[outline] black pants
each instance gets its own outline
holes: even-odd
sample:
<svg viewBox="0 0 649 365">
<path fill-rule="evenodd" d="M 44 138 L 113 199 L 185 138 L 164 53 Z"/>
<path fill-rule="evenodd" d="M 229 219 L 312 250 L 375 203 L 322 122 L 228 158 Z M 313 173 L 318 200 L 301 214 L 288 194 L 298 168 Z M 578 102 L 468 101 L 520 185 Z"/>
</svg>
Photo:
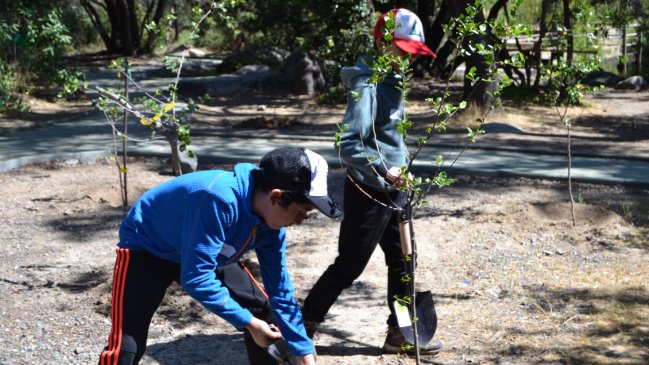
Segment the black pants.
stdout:
<svg viewBox="0 0 649 365">
<path fill-rule="evenodd" d="M 150 322 L 161 302 L 169 285 L 178 280 L 180 273 L 180 264 L 160 259 L 145 251 L 118 249 L 115 266 L 111 310 L 111 332 L 108 345 L 102 353 L 99 361 L 99 365 L 118 364 L 137 364 L 144 355 Z M 218 267 L 216 271 L 218 277 L 228 289 L 232 298 L 242 306 L 250 310 L 254 316 L 270 323 L 274 322 L 272 312 L 265 294 L 260 289 L 252 276 L 241 263 Z M 255 365 L 278 364 L 265 351 L 254 342 L 248 331 L 244 329 L 244 339 L 250 363 Z"/>
<path fill-rule="evenodd" d="M 388 271 L 387 279 L 387 301 L 390 313 L 387 321 L 387 325 L 396 326 L 397 322 L 392 305 L 395 295 L 404 296 L 407 292 L 407 286 L 400 281 L 405 274 L 405 264 L 401 249 L 397 211 L 380 204 L 366 196 L 348 177 L 344 189 L 344 217 L 340 227 L 338 249 L 339 253 L 333 264 L 328 267 L 313 287 L 305 300 L 302 310 L 304 319 L 317 322 L 322 322 L 331 307 L 343 290 L 351 286 L 354 280 L 359 277 L 365 268 L 378 244 L 383 250 Z M 396 192 L 388 194 L 365 186 L 361 186 L 366 193 L 370 194 L 372 198 L 391 206 L 390 199 L 402 206 L 404 197 L 402 193 Z"/>
</svg>

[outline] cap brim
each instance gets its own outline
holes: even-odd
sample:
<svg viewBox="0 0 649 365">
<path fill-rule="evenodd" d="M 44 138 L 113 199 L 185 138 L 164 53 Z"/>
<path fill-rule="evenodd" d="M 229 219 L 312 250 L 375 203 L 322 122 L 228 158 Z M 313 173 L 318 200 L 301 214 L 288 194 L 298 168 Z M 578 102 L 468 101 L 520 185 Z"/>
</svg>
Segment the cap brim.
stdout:
<svg viewBox="0 0 649 365">
<path fill-rule="evenodd" d="M 437 57 L 435 53 L 424 43 L 419 41 L 414 40 L 410 40 L 398 39 L 394 38 L 393 41 L 400 49 L 408 53 L 417 55 L 428 56 L 435 58 Z"/>
<path fill-rule="evenodd" d="M 307 196 L 310 202 L 321 212 L 327 216 L 333 218 L 337 218 L 341 216 L 342 212 L 329 196 Z"/>
</svg>

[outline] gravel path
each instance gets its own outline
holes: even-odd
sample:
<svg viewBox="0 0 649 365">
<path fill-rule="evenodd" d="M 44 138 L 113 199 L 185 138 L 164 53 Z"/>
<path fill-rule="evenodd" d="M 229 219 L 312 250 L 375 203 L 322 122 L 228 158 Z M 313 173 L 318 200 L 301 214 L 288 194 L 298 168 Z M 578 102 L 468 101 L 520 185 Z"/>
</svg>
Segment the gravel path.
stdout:
<svg viewBox="0 0 649 365">
<path fill-rule="evenodd" d="M 649 295 L 647 192 L 612 186 L 578 185 L 574 189 L 586 202 L 577 206 L 577 227 L 571 227 L 565 184 L 519 179 L 490 179 L 461 177 L 457 185 L 431 194 L 431 205 L 419 211 L 415 228 L 420 257 L 419 288 L 433 290 L 439 317 L 438 337 L 446 348 L 435 358 L 424 358 L 425 363 L 459 364 L 474 363 L 643 363 L 649 360 Z M 114 163 L 104 160 L 94 164 L 31 166 L 0 174 L 0 309 L 0 364 L 95 364 L 109 334 L 109 303 L 117 228 L 123 215 Z M 340 297 L 322 328 L 318 344 L 319 364 L 412 364 L 415 360 L 381 353 L 387 310 L 384 296 L 385 276 L 382 254 L 377 252 L 361 278 Z M 245 364 L 244 346 L 239 333 L 185 295 L 178 287 L 172 287 L 153 321 L 144 364 Z M 299 298 L 303 296 L 335 256 L 338 223 L 315 212 L 302 226 L 289 228 L 289 265 Z M 163 160 L 135 160 L 129 165 L 131 200 L 148 188 L 170 178 Z M 335 170 L 329 183 L 340 202 L 341 171 Z"/>
</svg>

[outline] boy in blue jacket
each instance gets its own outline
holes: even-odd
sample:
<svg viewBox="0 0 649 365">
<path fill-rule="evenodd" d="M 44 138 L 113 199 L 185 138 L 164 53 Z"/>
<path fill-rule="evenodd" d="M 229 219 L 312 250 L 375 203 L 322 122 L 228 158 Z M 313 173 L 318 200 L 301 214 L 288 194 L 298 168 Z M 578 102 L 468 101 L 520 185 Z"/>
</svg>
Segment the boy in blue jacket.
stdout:
<svg viewBox="0 0 649 365">
<path fill-rule="evenodd" d="M 169 285 L 177 280 L 189 295 L 237 328 L 243 329 L 250 362 L 255 365 L 277 364 L 263 349 L 282 336 L 299 364 L 315 364 L 314 348 L 303 327 L 300 309 L 294 297 L 294 290 L 286 266 L 286 226 L 300 224 L 310 210 L 316 208 L 331 218 L 342 214 L 327 193 L 327 163 L 321 156 L 307 149 L 284 147 L 270 152 L 261 159 L 259 167 L 248 163 L 237 164 L 232 171 L 211 170 L 192 173 L 172 179 L 149 190 L 132 206 L 121 226 L 115 267 L 111 311 L 112 328 L 108 343 L 100 358 L 100 364 L 137 364 L 144 354 L 149 324 Z M 238 261 L 248 250 L 254 250 L 258 259 L 265 293 Z"/>
</svg>

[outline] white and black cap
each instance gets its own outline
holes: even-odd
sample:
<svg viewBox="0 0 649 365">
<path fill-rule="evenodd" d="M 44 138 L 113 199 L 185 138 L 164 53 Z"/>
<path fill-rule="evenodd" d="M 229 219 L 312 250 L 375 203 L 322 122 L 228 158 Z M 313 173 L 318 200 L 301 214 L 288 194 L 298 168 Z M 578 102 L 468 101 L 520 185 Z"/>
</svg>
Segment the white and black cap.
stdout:
<svg viewBox="0 0 649 365">
<path fill-rule="evenodd" d="M 259 166 L 269 180 L 273 187 L 305 196 L 314 206 L 324 214 L 333 218 L 341 216 L 342 212 L 328 195 L 327 184 L 328 164 L 322 156 L 308 149 L 293 147 L 282 147 L 269 152 L 261 159 Z"/>
</svg>

